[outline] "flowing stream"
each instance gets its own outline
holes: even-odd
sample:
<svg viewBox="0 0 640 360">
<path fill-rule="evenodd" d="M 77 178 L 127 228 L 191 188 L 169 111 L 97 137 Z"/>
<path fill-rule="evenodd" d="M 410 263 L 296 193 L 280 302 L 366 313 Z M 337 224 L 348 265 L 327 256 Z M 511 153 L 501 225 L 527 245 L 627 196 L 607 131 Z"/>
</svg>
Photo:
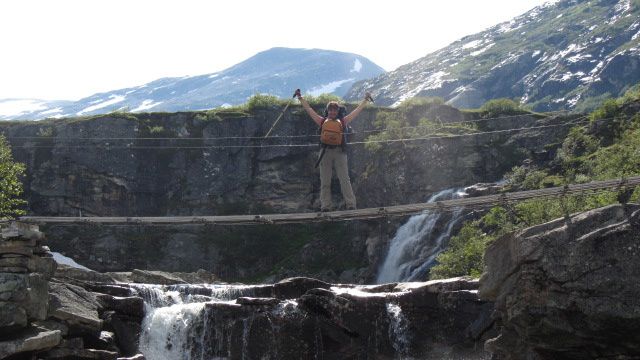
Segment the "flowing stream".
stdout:
<svg viewBox="0 0 640 360">
<path fill-rule="evenodd" d="M 210 317 L 207 313 L 207 304 L 235 304 L 235 299 L 241 296 L 251 296 L 253 292 L 251 286 L 219 285 L 181 285 L 171 286 L 131 284 L 145 301 L 145 317 L 142 324 L 139 348 L 147 359 L 162 360 L 198 360 L 227 358 L 226 354 L 221 353 L 229 351 L 219 333 L 211 334 L 212 325 L 208 323 Z M 212 350 L 206 343 L 214 345 Z"/>
<path fill-rule="evenodd" d="M 250 351 L 260 351 L 258 358 L 279 359 L 277 347 L 279 328 L 283 323 L 280 319 L 287 318 L 291 321 L 302 321 L 305 317 L 295 300 L 287 300 L 268 310 L 270 315 L 260 320 L 252 314 L 243 312 L 246 308 L 236 303 L 236 298 L 261 296 L 257 289 L 261 286 L 231 285 L 156 285 L 130 284 L 145 301 L 145 315 L 138 347 L 148 360 L 187 360 L 226 359 L 237 356 L 243 359 L 256 358 Z M 461 221 L 462 208 L 447 214 L 427 211 L 412 217 L 400 227 L 391 242 L 389 251 L 377 278 L 377 283 L 422 280 L 435 262 L 435 258 L 444 248 L 454 226 Z M 392 345 L 396 358 L 407 359 L 412 341 L 408 320 L 404 315 L 400 305 L 388 300 L 386 304 L 387 341 Z M 432 202 L 462 197 L 464 193 L 457 189 L 448 189 L 433 195 L 428 201 Z M 269 319 L 266 333 L 258 336 L 258 340 L 265 348 L 256 350 L 255 340 L 254 321 L 263 321 Z M 337 294 L 349 293 L 353 296 L 379 296 L 382 294 L 368 294 L 357 288 L 335 288 L 331 291 Z M 321 353 L 323 339 L 318 337 L 312 349 L 316 356 Z M 228 321 L 227 314 L 235 314 L 240 316 L 241 321 L 235 323 Z"/>
<path fill-rule="evenodd" d="M 434 211 L 425 211 L 418 215 L 413 216 L 397 230 L 396 234 L 390 243 L 389 250 L 376 279 L 377 283 L 382 283 L 423 280 L 430 268 L 435 265 L 435 260 L 438 254 L 443 251 L 451 234 L 452 228 L 462 220 L 462 209 L 456 209 L 450 214 Z M 428 202 L 433 202 L 460 198 L 466 195 L 462 189 L 447 189 L 431 196 Z"/>
</svg>

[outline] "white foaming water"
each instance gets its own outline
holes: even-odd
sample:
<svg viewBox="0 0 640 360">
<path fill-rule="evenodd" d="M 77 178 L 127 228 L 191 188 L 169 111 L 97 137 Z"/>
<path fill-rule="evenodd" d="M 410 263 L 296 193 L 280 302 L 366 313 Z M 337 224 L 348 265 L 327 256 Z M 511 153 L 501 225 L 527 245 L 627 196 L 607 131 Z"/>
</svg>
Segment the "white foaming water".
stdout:
<svg viewBox="0 0 640 360">
<path fill-rule="evenodd" d="M 387 314 L 390 320 L 389 331 L 389 337 L 397 355 L 403 356 L 407 354 L 408 352 L 411 340 L 409 329 L 409 323 L 408 321 L 402 312 L 401 308 L 398 304 L 387 303 L 386 306 Z"/>
<path fill-rule="evenodd" d="M 200 314 L 204 308 L 205 303 L 193 303 L 189 304 L 177 304 L 166 307 L 155 308 L 149 307 L 146 308 L 146 315 L 142 324 L 142 331 L 139 348 L 147 359 L 170 360 L 185 360 L 198 359 L 202 358 L 202 354 L 192 354 L 193 350 L 192 345 L 197 335 L 192 329 L 193 323 L 201 320 Z"/>
<path fill-rule="evenodd" d="M 233 323 L 216 323 L 216 312 L 217 305 L 207 306 L 207 304 L 224 303 L 228 306 L 236 306 L 235 299 L 244 296 L 254 296 L 254 287 L 242 285 L 171 285 L 129 284 L 145 300 L 145 316 L 139 341 L 140 352 L 149 360 L 204 360 L 227 359 L 231 356 L 231 335 Z M 284 300 L 271 310 L 274 316 L 282 318 L 299 313 L 298 305 L 295 300 Z M 242 319 L 243 329 L 241 343 L 242 358 L 251 358 L 249 351 L 249 342 L 253 317 Z M 271 354 L 277 358 L 277 353 Z"/>
<path fill-rule="evenodd" d="M 208 324 L 209 317 L 205 313 L 205 307 L 206 303 L 220 302 L 231 303 L 238 297 L 251 295 L 252 291 L 250 286 L 209 285 L 174 285 L 168 286 L 144 284 L 131 284 L 145 301 L 145 317 L 142 323 L 142 332 L 139 340 L 139 348 L 146 358 L 152 360 L 207 360 L 215 358 L 208 355 L 204 345 L 209 327 L 213 324 Z M 204 326 L 193 326 L 200 323 Z"/>
<path fill-rule="evenodd" d="M 378 273 L 377 283 L 382 283 L 417 280 L 421 276 L 425 274 L 428 269 L 434 265 L 435 258 L 444 248 L 445 241 L 450 237 L 450 233 L 453 227 L 460 219 L 462 209 L 456 209 L 452 214 L 451 218 L 442 232 L 438 234 L 434 232 L 435 226 L 443 214 L 436 211 L 425 211 L 421 214 L 413 216 L 397 230 L 396 234 L 391 241 L 388 253 Z M 432 196 L 428 201 L 429 203 L 442 200 L 461 198 L 465 193 L 459 189 L 446 189 Z"/>
</svg>

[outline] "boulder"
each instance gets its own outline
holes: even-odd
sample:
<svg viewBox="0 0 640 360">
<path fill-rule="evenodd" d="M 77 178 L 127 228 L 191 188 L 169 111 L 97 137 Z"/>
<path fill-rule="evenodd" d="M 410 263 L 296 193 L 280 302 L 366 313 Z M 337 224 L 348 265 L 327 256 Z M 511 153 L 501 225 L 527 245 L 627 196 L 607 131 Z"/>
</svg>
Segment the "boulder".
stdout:
<svg viewBox="0 0 640 360">
<path fill-rule="evenodd" d="M 141 319 L 144 317 L 144 302 L 142 298 L 134 296 L 126 297 L 121 297 L 104 294 L 97 294 L 96 298 L 103 309 L 112 310 L 118 313 Z"/>
<path fill-rule="evenodd" d="M 295 277 L 282 280 L 272 286 L 272 296 L 281 299 L 290 299 L 297 298 L 301 296 L 311 289 L 318 288 L 327 289 L 331 288 L 331 284 L 312 278 L 300 277 Z"/>
<path fill-rule="evenodd" d="M 99 304 L 94 293 L 92 293 L 78 286 L 55 282 L 51 282 L 49 296 L 51 309 L 50 310 L 50 316 L 55 319 L 65 322 L 68 326 L 71 334 L 89 334 L 97 336 L 102 328 L 103 322 L 98 315 Z"/>
<path fill-rule="evenodd" d="M 479 294 L 482 299 L 495 302 L 495 317 L 499 327 L 499 335 L 485 343 L 488 350 L 504 359 L 623 359 L 640 358 L 640 255 L 640 205 L 612 205 L 508 234 L 495 241 L 485 252 L 486 270 L 480 282 Z"/>
<path fill-rule="evenodd" d="M 275 298 L 262 298 L 244 297 L 240 297 L 236 299 L 236 303 L 242 305 L 265 306 L 272 306 L 277 304 L 281 301 L 280 300 Z"/>
<path fill-rule="evenodd" d="M 90 270 L 83 269 L 62 264 L 59 264 L 57 268 L 55 273 L 55 277 L 62 279 L 66 278 L 71 279 L 85 281 L 104 283 L 114 283 L 117 281 L 111 273 L 102 273 Z"/>
<path fill-rule="evenodd" d="M 41 331 L 41 329 L 34 327 L 31 327 L 14 333 L 10 336 L 2 338 L 6 340 L 0 341 L 0 359 L 16 354 L 21 353 L 45 350 L 53 347 L 59 344 L 61 340 L 61 336 L 60 331 Z"/>
<path fill-rule="evenodd" d="M 108 311 L 103 314 L 105 329 L 109 330 L 115 334 L 115 339 L 117 347 L 120 349 L 122 354 L 126 356 L 130 356 L 135 355 L 138 351 L 139 339 L 141 332 L 141 325 L 140 318 L 137 318 L 119 314 L 113 311 Z"/>
<path fill-rule="evenodd" d="M 389 284 L 372 286 L 334 285 L 309 278 L 292 278 L 277 284 L 258 286 L 257 293 L 275 294 L 279 297 L 238 297 L 235 303 L 207 302 L 189 331 L 189 338 L 198 339 L 188 346 L 195 358 L 322 358 L 331 359 L 364 358 L 407 358 L 426 359 L 459 358 L 479 359 L 489 355 L 477 345 L 488 338 L 494 325 L 489 315 L 493 312 L 493 303 L 479 300 L 477 296 L 478 281 L 460 278 L 422 283 Z M 304 291 L 300 296 L 288 298 L 284 295 L 297 295 Z"/>
<path fill-rule="evenodd" d="M 185 281 L 171 273 L 167 272 L 134 269 L 131 274 L 131 281 L 137 283 L 158 284 L 162 285 L 183 284 L 185 283 Z"/>
</svg>

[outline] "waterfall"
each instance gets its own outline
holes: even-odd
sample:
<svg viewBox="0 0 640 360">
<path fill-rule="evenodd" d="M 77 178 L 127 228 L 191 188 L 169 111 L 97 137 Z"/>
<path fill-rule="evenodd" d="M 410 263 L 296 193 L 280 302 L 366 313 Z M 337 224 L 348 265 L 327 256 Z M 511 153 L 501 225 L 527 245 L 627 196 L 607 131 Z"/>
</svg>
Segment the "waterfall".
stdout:
<svg viewBox="0 0 640 360">
<path fill-rule="evenodd" d="M 140 340 L 140 351 L 144 354 L 147 359 L 183 359 L 188 360 L 200 358 L 200 357 L 191 357 L 193 348 L 192 344 L 196 341 L 193 324 L 200 319 L 200 314 L 204 307 L 204 303 L 192 303 L 188 304 L 177 304 L 166 307 L 155 308 L 147 307 L 145 317 L 142 324 L 143 331 Z"/>
<path fill-rule="evenodd" d="M 436 256 L 443 250 L 453 228 L 461 219 L 462 209 L 455 209 L 452 213 L 450 218 L 442 231 L 438 232 L 442 221 L 446 219 L 445 214 L 435 211 L 425 211 L 418 215 L 413 216 L 403 225 L 397 231 L 390 243 L 388 253 L 378 273 L 376 283 L 382 283 L 421 280 L 435 263 Z M 431 196 L 428 202 L 460 198 L 466 194 L 460 189 L 448 189 Z"/>
<path fill-rule="evenodd" d="M 222 358 L 209 354 L 218 352 L 224 347 L 223 338 L 219 332 L 212 333 L 208 320 L 206 304 L 211 303 L 233 303 L 237 297 L 252 295 L 252 288 L 248 286 L 210 285 L 175 285 L 171 286 L 130 284 L 145 301 L 145 317 L 142 323 L 142 332 L 139 339 L 139 349 L 147 359 L 160 360 L 198 360 Z M 215 341 L 210 342 L 217 345 L 218 349 L 208 349 L 206 343 L 212 336 Z"/>
<path fill-rule="evenodd" d="M 400 306 L 392 303 L 387 303 L 386 306 L 387 314 L 390 320 L 389 333 L 393 348 L 395 349 L 397 355 L 403 356 L 408 353 L 411 340 L 411 335 L 409 331 L 409 323 L 408 321 L 402 312 Z"/>
</svg>

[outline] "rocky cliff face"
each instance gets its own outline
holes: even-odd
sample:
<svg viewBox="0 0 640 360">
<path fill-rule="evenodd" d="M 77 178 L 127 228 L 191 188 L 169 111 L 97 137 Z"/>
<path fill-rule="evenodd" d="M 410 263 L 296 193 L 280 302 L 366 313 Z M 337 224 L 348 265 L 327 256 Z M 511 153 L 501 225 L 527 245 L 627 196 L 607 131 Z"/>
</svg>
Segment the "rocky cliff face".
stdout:
<svg viewBox="0 0 640 360">
<path fill-rule="evenodd" d="M 12 144 L 15 158 L 27 165 L 26 190 L 30 214 L 65 216 L 135 216 L 254 214 L 272 212 L 308 212 L 318 208 L 319 179 L 315 165 L 317 151 L 315 126 L 298 106 L 280 120 L 269 139 L 261 139 L 280 112 L 278 108 L 254 110 L 250 112 L 126 114 L 32 123 L 5 123 L 0 127 Z M 352 282 L 372 276 L 380 256 L 399 222 L 390 221 L 375 221 L 301 227 L 267 225 L 255 228 L 221 227 L 144 228 L 140 227 L 47 227 L 52 247 L 94 269 L 115 271 L 136 268 L 160 269 L 174 271 L 194 271 L 200 268 L 235 279 L 267 274 L 273 271 L 283 274 L 295 263 L 304 268 L 303 274 L 338 280 L 343 271 Z M 554 127 L 533 130 L 387 144 L 377 151 L 369 151 L 361 143 L 351 145 L 349 158 L 353 184 L 360 208 L 423 202 L 434 192 L 444 189 L 499 179 L 506 170 L 519 163 L 532 151 L 545 152 L 547 143 L 558 143 L 569 127 Z M 557 124 L 569 119 L 524 115 L 482 123 L 480 131 L 501 130 L 547 124 Z M 412 109 L 410 123 L 414 124 L 427 114 L 449 121 L 467 117 L 451 107 L 438 105 L 436 110 L 426 107 Z M 354 123 L 357 143 L 365 140 L 366 131 L 375 130 L 373 123 L 379 108 L 368 108 Z M 323 273 L 331 259 L 340 259 L 339 273 Z M 339 190 L 334 188 L 335 204 L 342 202 Z M 309 259 L 324 259 L 311 266 Z M 247 254 L 256 254 L 244 260 L 238 260 Z"/>
<path fill-rule="evenodd" d="M 640 357 L 640 320 L 640 284 L 639 274 L 640 205 L 614 205 L 561 219 L 504 236 L 491 245 L 485 254 L 486 270 L 480 282 L 480 298 L 495 302 L 495 317 L 499 325 L 499 336 L 487 342 L 486 349 L 506 359 L 631 359 Z"/>
<path fill-rule="evenodd" d="M 49 302 L 43 302 L 42 290 L 29 289 L 23 281 L 4 281 L 0 287 L 0 297 L 4 303 L 0 315 L 0 357 L 21 358 L 34 355 L 42 359 L 74 358 L 113 359 L 123 356 L 138 359 L 144 354 L 148 359 L 196 357 L 260 358 L 269 359 L 327 358 L 336 359 L 388 359 L 402 357 L 425 359 L 635 359 L 640 357 L 638 327 L 640 288 L 638 276 L 640 205 L 611 205 L 509 234 L 495 241 L 485 254 L 486 272 L 479 281 L 460 278 L 436 281 L 362 286 L 329 283 L 309 278 L 291 278 L 273 284 L 249 285 L 219 283 L 212 275 L 202 271 L 195 274 L 171 274 L 138 270 L 128 273 L 100 273 L 61 266 L 53 275 L 53 267 L 2 266 L 3 279 L 16 278 L 18 268 L 26 278 L 39 278 Z M 3 232 L 1 251 L 3 259 L 15 259 L 15 249 L 35 249 L 27 242 L 33 235 L 41 239 L 40 232 L 16 233 Z M 23 311 L 6 311 L 8 303 Z M 46 250 L 36 243 L 37 251 Z"/>
</svg>

